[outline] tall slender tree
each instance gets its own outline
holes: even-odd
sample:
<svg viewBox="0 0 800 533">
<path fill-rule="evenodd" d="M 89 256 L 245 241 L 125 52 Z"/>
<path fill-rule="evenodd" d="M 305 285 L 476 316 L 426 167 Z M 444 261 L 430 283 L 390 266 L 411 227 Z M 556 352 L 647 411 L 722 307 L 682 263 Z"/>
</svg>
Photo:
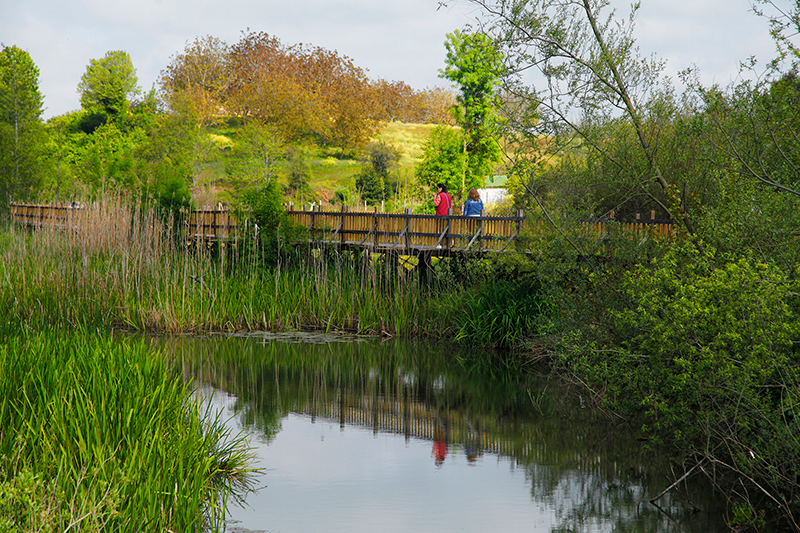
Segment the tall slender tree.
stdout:
<svg viewBox="0 0 800 533">
<path fill-rule="evenodd" d="M 447 51 L 446 66 L 441 72 L 441 76 L 453 82 L 459 90 L 457 98 L 458 105 L 455 109 L 455 117 L 463 132 L 463 149 L 466 161 L 460 187 L 463 196 L 468 183 L 481 185 L 494 166 L 500 159 L 500 151 L 494 136 L 496 125 L 498 120 L 497 109 L 500 103 L 497 90 L 504 67 L 502 61 L 502 55 L 490 37 L 484 33 L 464 33 L 456 31 L 447 35 L 445 46 Z"/>
<path fill-rule="evenodd" d="M 40 157 L 45 137 L 44 127 L 41 121 L 42 107 L 42 99 L 38 86 L 39 71 L 28 53 L 15 46 L 4 46 L 0 54 L 0 210 L 6 210 L 9 200 L 19 200 L 31 195 L 36 188 L 40 174 Z"/>
</svg>

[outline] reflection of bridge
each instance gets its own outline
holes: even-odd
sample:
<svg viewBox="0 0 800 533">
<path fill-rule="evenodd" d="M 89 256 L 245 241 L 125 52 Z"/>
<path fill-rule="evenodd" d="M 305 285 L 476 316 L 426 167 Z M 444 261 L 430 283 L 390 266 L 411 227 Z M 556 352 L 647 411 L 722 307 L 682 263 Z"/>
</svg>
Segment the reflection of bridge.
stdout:
<svg viewBox="0 0 800 533">
<path fill-rule="evenodd" d="M 534 440 L 526 438 L 522 445 L 502 436 L 492 427 L 492 432 L 485 425 L 494 426 L 496 421 L 487 423 L 479 419 L 469 420 L 464 414 L 449 410 L 437 410 L 426 404 L 408 397 L 400 399 L 388 399 L 381 396 L 361 396 L 339 393 L 335 399 L 325 398 L 309 399 L 307 403 L 298 402 L 289 408 L 293 412 L 338 423 L 342 427 L 353 425 L 372 430 L 376 434 L 380 432 L 386 432 L 404 435 L 407 440 L 412 437 L 435 441 L 445 441 L 449 444 L 460 444 L 482 453 L 487 452 L 517 458 L 530 455 L 533 451 Z"/>
</svg>

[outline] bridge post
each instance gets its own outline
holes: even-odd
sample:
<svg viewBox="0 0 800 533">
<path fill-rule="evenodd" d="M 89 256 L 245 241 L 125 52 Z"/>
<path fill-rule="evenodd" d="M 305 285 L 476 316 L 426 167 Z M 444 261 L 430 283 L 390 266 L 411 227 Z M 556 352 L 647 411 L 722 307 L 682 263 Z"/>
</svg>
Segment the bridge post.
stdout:
<svg viewBox="0 0 800 533">
<path fill-rule="evenodd" d="M 345 229 L 344 222 L 346 217 L 344 215 L 348 210 L 347 206 L 343 204 L 341 208 L 341 218 L 340 223 L 342 230 L 340 233 L 340 250 L 343 250 L 346 241 L 344 227 Z"/>
<path fill-rule="evenodd" d="M 410 219 L 411 208 L 405 208 L 405 238 L 404 240 L 405 254 L 410 254 L 411 245 L 410 232 L 410 223 L 411 217 Z"/>
<path fill-rule="evenodd" d="M 419 251 L 417 256 L 418 258 L 418 282 L 420 286 L 425 286 L 428 284 L 429 274 L 432 268 L 431 253 L 426 251 Z"/>
<path fill-rule="evenodd" d="M 485 234 L 485 222 L 484 218 L 486 215 L 486 210 L 482 209 L 480 213 L 479 230 L 479 245 L 478 249 L 480 253 L 484 251 L 483 243 Z"/>
<path fill-rule="evenodd" d="M 448 209 L 446 225 L 445 232 L 445 238 L 444 238 L 446 246 L 445 246 L 449 251 L 451 247 L 450 234 L 452 220 L 451 218 L 453 215 L 453 211 L 452 207 Z"/>
<path fill-rule="evenodd" d="M 312 242 L 314 242 L 315 238 L 314 234 L 316 230 L 315 225 L 316 221 L 314 211 L 315 213 L 315 207 L 313 204 L 311 207 L 310 223 L 309 230 L 309 234 L 311 238 Z"/>
<path fill-rule="evenodd" d="M 377 253 L 379 247 L 378 224 L 378 207 L 376 206 L 374 207 L 373 222 L 373 227 L 375 228 L 374 237 L 374 248 Z"/>
</svg>

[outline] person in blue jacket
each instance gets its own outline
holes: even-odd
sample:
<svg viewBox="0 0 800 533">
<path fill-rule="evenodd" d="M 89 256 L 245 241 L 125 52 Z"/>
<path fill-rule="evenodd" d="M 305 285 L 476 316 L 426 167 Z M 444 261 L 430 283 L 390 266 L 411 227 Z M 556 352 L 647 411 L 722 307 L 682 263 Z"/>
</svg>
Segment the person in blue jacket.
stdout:
<svg viewBox="0 0 800 533">
<path fill-rule="evenodd" d="M 469 190 L 467 198 L 464 204 L 463 213 L 466 216 L 480 216 L 483 209 L 484 209 L 484 205 L 477 190 L 473 188 Z"/>
</svg>

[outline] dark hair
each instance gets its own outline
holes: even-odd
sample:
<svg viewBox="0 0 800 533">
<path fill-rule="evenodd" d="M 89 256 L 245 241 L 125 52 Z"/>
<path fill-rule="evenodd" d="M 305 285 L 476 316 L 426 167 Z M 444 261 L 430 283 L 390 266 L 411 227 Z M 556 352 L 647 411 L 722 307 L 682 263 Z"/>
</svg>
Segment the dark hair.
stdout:
<svg viewBox="0 0 800 533">
<path fill-rule="evenodd" d="M 437 188 L 441 188 L 442 190 L 442 192 L 447 192 L 447 188 L 445 184 L 443 183 L 438 183 L 437 186 Z"/>
</svg>

